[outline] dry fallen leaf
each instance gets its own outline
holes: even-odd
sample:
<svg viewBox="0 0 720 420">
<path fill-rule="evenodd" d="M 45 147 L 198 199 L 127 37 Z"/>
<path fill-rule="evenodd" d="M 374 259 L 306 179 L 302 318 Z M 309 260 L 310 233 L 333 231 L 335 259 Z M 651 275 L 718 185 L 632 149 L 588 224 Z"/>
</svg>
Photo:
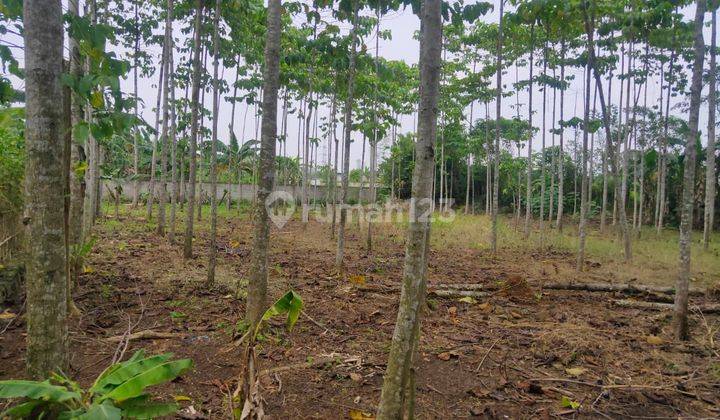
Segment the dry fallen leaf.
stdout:
<svg viewBox="0 0 720 420">
<path fill-rule="evenodd" d="M 481 310 L 482 312 L 487 313 L 491 312 L 493 308 L 492 307 L 489 302 L 485 302 L 478 305 L 477 304 L 477 308 Z"/>
<path fill-rule="evenodd" d="M 468 303 L 469 304 L 473 304 L 477 303 L 477 300 L 470 296 L 466 296 L 458 299 L 458 302 Z"/>
<path fill-rule="evenodd" d="M 349 277 L 349 281 L 354 284 L 360 286 L 365 285 L 366 281 L 366 280 L 365 276 L 361 275 L 354 275 Z"/>
<path fill-rule="evenodd" d="M 349 418 L 352 420 L 373 420 L 376 418 L 370 413 L 364 412 L 359 410 L 351 409 L 349 412 Z"/>
<path fill-rule="evenodd" d="M 362 381 L 363 380 L 363 376 L 360 374 L 353 372 L 351 374 L 350 372 L 350 377 L 353 381 L 358 382 Z"/>
<path fill-rule="evenodd" d="M 568 375 L 573 376 L 579 376 L 583 374 L 583 373 L 587 371 L 587 369 L 580 367 L 576 367 L 572 368 L 568 368 L 564 370 Z"/>
<path fill-rule="evenodd" d="M 649 335 L 646 339 L 647 343 L 651 345 L 660 345 L 664 343 L 664 340 L 660 337 L 653 335 Z"/>
<path fill-rule="evenodd" d="M 1 313 L 0 314 L 0 319 L 7 320 L 15 318 L 17 315 L 7 310 Z"/>
</svg>

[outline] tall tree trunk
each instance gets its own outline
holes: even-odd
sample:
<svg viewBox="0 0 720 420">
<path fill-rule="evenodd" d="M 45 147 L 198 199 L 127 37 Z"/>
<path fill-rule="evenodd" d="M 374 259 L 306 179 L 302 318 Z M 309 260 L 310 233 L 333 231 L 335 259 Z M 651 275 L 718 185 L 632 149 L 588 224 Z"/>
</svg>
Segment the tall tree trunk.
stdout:
<svg viewBox="0 0 720 420">
<path fill-rule="evenodd" d="M 485 100 L 485 131 L 486 165 L 485 194 L 485 214 L 490 216 L 492 203 L 492 169 L 492 142 L 490 138 L 489 117 L 489 101 Z"/>
<path fill-rule="evenodd" d="M 164 47 L 162 63 L 165 73 L 163 80 L 162 97 L 162 112 L 163 116 L 161 137 L 162 141 L 160 176 L 160 196 L 158 210 L 158 215 L 157 234 L 161 236 L 165 235 L 165 222 L 167 198 L 167 175 L 168 153 L 169 109 L 169 94 L 168 96 L 170 73 L 171 69 L 169 65 L 169 61 L 172 34 L 173 6 L 173 0 L 167 0 L 167 11 L 165 27 Z"/>
<path fill-rule="evenodd" d="M 281 8 L 280 0 L 270 0 L 268 5 L 267 34 L 265 49 L 265 63 L 263 79 L 262 122 L 260 153 L 260 173 L 258 195 L 256 202 L 253 245 L 251 257 L 251 267 L 249 276 L 246 318 L 252 329 L 259 322 L 266 307 L 268 267 L 268 256 L 270 224 L 268 210 L 265 204 L 267 197 L 271 194 L 274 183 L 275 165 L 275 154 L 277 134 L 277 105 L 278 99 L 280 42 L 281 28 L 280 24 Z"/>
<path fill-rule="evenodd" d="M 556 166 L 555 139 L 556 104 L 557 94 L 557 88 L 553 86 L 551 122 L 551 152 L 550 175 L 550 187 L 548 213 L 548 224 L 552 225 L 553 218 L 555 190 L 555 170 Z M 553 80 L 556 80 L 556 69 L 553 67 Z"/>
<path fill-rule="evenodd" d="M 337 214 L 337 178 L 339 154 L 339 140 L 337 136 L 336 129 L 337 122 L 336 118 L 337 104 L 335 101 L 333 107 L 331 124 L 332 130 L 332 135 L 335 151 L 331 182 L 332 194 L 332 217 L 330 233 L 330 238 L 334 239 Z M 337 92 L 336 88 L 333 92 Z M 336 102 L 336 98 L 334 95 L 334 99 Z"/>
<path fill-rule="evenodd" d="M 586 221 L 588 206 L 588 169 L 587 165 L 588 155 L 588 143 L 590 119 L 591 76 L 590 72 L 594 64 L 593 62 L 594 56 L 588 60 L 584 73 L 584 107 L 583 130 L 582 161 L 581 186 L 581 199 L 579 229 L 579 242 L 576 266 L 577 271 L 583 271 L 584 266 L 586 235 Z M 590 31 L 588 41 L 588 49 L 594 49 L 593 33 Z"/>
<path fill-rule="evenodd" d="M 134 15 L 134 27 L 133 74 L 133 89 L 135 101 L 133 108 L 134 115 L 137 124 L 138 116 L 138 89 L 139 53 L 140 32 L 139 13 L 139 4 L 140 0 L 133 1 Z M 133 131 L 133 163 L 134 185 L 132 204 L 133 210 L 137 207 L 139 199 L 139 188 L 140 184 L 139 175 L 139 141 L 140 131 L 138 126 Z M 74 7 L 76 16 L 79 0 L 72 0 L 68 2 L 68 9 Z M 75 3 L 73 7 L 72 3 Z"/>
<path fill-rule="evenodd" d="M 375 47 L 375 67 L 376 83 L 374 84 L 373 117 L 374 127 L 373 134 L 373 138 L 370 145 L 370 189 L 370 204 L 373 208 L 376 203 L 376 184 L 377 154 L 377 147 L 379 140 L 378 126 L 379 122 L 378 113 L 378 81 L 380 76 L 379 69 L 379 49 L 380 27 L 380 9 L 378 5 L 376 12 L 376 18 L 377 20 L 375 38 L 376 38 Z M 372 218 L 368 217 L 367 252 L 369 255 L 372 251 Z"/>
<path fill-rule="evenodd" d="M 494 253 L 497 253 L 498 243 L 498 222 L 499 200 L 499 183 L 500 173 L 499 169 L 500 161 L 501 121 L 502 76 L 503 24 L 502 26 L 504 0 L 500 0 L 497 47 L 496 56 L 496 112 L 495 143 L 493 157 L 494 162 L 493 181 L 492 225 L 491 232 L 491 248 Z M 541 224 L 542 222 L 542 212 L 541 214 Z"/>
<path fill-rule="evenodd" d="M 96 173 L 99 169 L 97 162 L 99 158 L 97 147 L 97 142 L 91 132 L 85 142 L 85 155 L 87 163 L 87 167 L 85 171 L 85 183 L 86 187 L 83 204 L 82 217 L 82 230 L 81 235 L 83 239 L 89 238 L 95 219 L 98 196 L 98 177 Z M 95 0 L 90 0 L 87 5 L 88 9 L 86 13 L 90 14 L 90 20 L 94 26 L 96 19 L 96 11 Z M 86 122 L 90 123 L 92 119 L 92 110 L 90 106 L 85 106 L 85 118 Z M 86 59 L 84 65 L 87 73 L 89 71 L 90 61 Z"/>
<path fill-rule="evenodd" d="M 84 150 L 73 129 L 70 154 L 71 163 L 70 178 L 70 201 L 68 227 L 68 237 L 70 244 L 75 245 L 81 244 L 84 240 L 82 236 L 83 203 L 85 191 L 85 181 L 83 176 L 79 174 L 77 170 L 85 160 Z M 77 40 L 71 37 L 69 41 L 70 53 L 70 72 L 78 81 L 82 75 L 83 67 Z M 71 93 L 71 129 L 83 121 L 82 99 L 76 94 Z M 68 1 L 68 13 L 75 16 L 79 15 L 78 1 Z M 74 283 L 80 267 L 71 267 L 71 276 L 70 283 Z"/>
<path fill-rule="evenodd" d="M 533 133 L 532 129 L 533 125 L 533 109 L 532 105 L 533 91 L 534 48 L 534 42 L 535 38 L 534 34 L 535 26 L 533 21 L 530 28 L 530 48 L 529 71 L 528 106 L 528 122 L 530 129 L 528 140 L 528 150 L 526 167 L 526 207 L 524 229 L 524 238 L 527 239 L 530 233 L 530 226 L 532 210 L 532 145 Z"/>
<path fill-rule="evenodd" d="M 164 61 L 166 46 L 163 42 L 163 53 L 162 51 L 163 62 L 161 63 L 158 82 L 158 88 L 155 113 L 155 122 L 154 127 L 155 133 L 155 139 L 152 143 L 152 150 L 150 166 L 150 175 L 148 187 L 148 194 L 146 206 L 146 218 L 148 222 L 152 219 L 154 198 L 155 194 L 155 174 L 157 170 L 156 166 L 157 158 L 157 148 L 161 106 L 162 102 L 162 95 L 165 77 L 165 63 Z"/>
<path fill-rule="evenodd" d="M 200 59 L 201 39 L 202 25 L 201 27 L 203 2 L 202 0 L 196 0 L 195 9 L 196 7 L 194 26 L 193 57 L 191 104 L 191 127 L 189 151 L 189 189 L 187 195 L 188 202 L 187 208 L 183 255 L 187 259 L 191 258 L 193 253 L 193 229 L 196 183 L 197 174 L 196 171 L 198 128 L 199 130 L 199 110 L 200 72 Z"/>
<path fill-rule="evenodd" d="M 314 103 L 312 97 L 312 91 L 310 91 L 307 102 L 308 108 L 305 118 L 305 128 L 303 144 L 303 165 L 302 178 L 301 201 L 302 221 L 303 229 L 307 229 L 307 224 L 309 217 L 309 203 L 308 194 L 311 162 L 312 160 L 310 134 Z"/>
<path fill-rule="evenodd" d="M 653 226 L 657 229 L 659 221 L 661 185 L 662 174 L 661 167 L 662 156 L 661 154 L 662 146 L 661 147 L 662 137 L 657 140 L 657 151 L 658 157 L 656 165 L 655 206 L 654 213 Z M 659 81 L 660 85 L 659 106 L 658 105 L 659 113 L 659 119 L 663 121 L 663 99 L 664 89 L 663 85 L 664 79 L 664 65 L 660 62 L 660 72 Z"/>
<path fill-rule="evenodd" d="M 592 72 L 598 87 L 598 91 L 603 117 L 603 125 L 605 129 L 606 139 L 612 139 L 609 111 L 606 106 L 600 73 L 597 68 L 594 48 L 590 42 L 588 42 L 588 50 L 589 62 L 592 63 Z M 625 261 L 631 260 L 631 252 L 624 199 L 621 195 L 618 201 L 618 208 L 621 230 L 624 240 L 624 251 Z M 584 23 L 586 34 L 591 41 L 594 31 L 594 16 L 591 18 L 588 14 L 587 5 L 587 1 L 583 1 L 583 5 Z M 617 162 L 614 150 L 610 147 L 612 154 L 609 158 L 612 166 L 614 178 L 619 180 L 618 173 Z"/>
<path fill-rule="evenodd" d="M 218 73 L 219 67 L 219 18 L 220 14 L 221 0 L 216 0 L 215 11 L 213 21 L 213 109 L 210 168 L 210 185 L 211 220 L 208 270 L 206 282 L 206 286 L 210 287 L 214 285 L 217 254 L 217 176 L 217 154 L 219 107 L 219 77 Z M 275 136 L 273 136 L 273 146 L 275 141 Z"/>
<path fill-rule="evenodd" d="M 63 71 L 63 24 L 60 0 L 24 0 L 24 23 L 26 118 L 25 127 L 25 145 L 26 151 L 24 204 L 27 245 L 26 274 L 27 369 L 30 376 L 45 379 L 50 373 L 66 370 L 68 366 L 67 285 L 66 279 L 65 218 L 63 211 L 55 211 L 64 207 L 64 194 L 66 178 L 64 158 L 65 139 L 62 130 L 67 128 L 62 120 L 62 108 L 61 75 Z"/>
<path fill-rule="evenodd" d="M 663 135 L 661 139 L 660 166 L 660 175 L 659 180 L 660 186 L 658 219 L 657 221 L 656 232 L 659 236 L 664 226 L 664 215 L 666 211 L 665 206 L 666 202 L 667 170 L 667 151 L 669 123 L 669 114 L 672 83 L 677 46 L 675 44 L 676 36 L 674 32 L 673 36 L 671 57 L 669 63 L 667 88 L 664 121 Z"/>
<path fill-rule="evenodd" d="M 176 230 L 176 209 L 179 195 L 178 172 L 177 129 L 176 113 L 175 90 L 174 63 L 174 42 L 172 38 L 170 42 L 169 63 L 169 83 L 170 105 L 170 136 L 171 158 L 171 181 L 170 214 L 168 239 L 170 244 L 175 244 Z"/>
<path fill-rule="evenodd" d="M 265 47 L 262 106 L 262 123 L 260 145 L 259 175 L 255 213 L 254 232 L 246 311 L 246 320 L 251 331 L 255 330 L 261 319 L 266 307 L 269 244 L 270 240 L 270 220 L 266 200 L 270 195 L 274 186 L 277 133 L 277 113 L 280 65 L 281 7 L 281 0 L 268 0 L 267 30 Z M 247 342 L 245 350 L 246 365 L 243 376 L 243 395 L 246 399 L 243 409 L 244 414 L 250 411 L 248 418 L 262 418 L 261 414 L 254 410 L 260 403 L 250 390 L 257 386 L 255 375 L 254 335 Z M 218 6 L 221 0 L 217 0 Z"/>
<path fill-rule="evenodd" d="M 420 95 L 418 139 L 416 145 L 416 162 L 413 173 L 412 197 L 411 204 L 413 212 L 408 227 L 405 251 L 405 259 L 400 303 L 379 405 L 378 420 L 402 419 L 403 405 L 404 401 L 412 408 L 414 392 L 413 366 L 414 354 L 417 350 L 422 309 L 425 302 L 430 225 L 429 214 L 432 208 L 432 198 L 431 194 L 435 162 L 434 153 L 437 125 L 437 107 L 442 41 L 441 0 L 424 0 L 422 7 L 422 17 L 420 43 Z"/>
<path fill-rule="evenodd" d="M 564 128 L 561 124 L 559 136 L 558 169 L 558 190 L 557 215 L 556 228 L 560 231 L 562 231 L 563 224 L 564 202 Z M 565 58 L 566 50 L 565 39 L 563 38 L 561 42 L 560 69 L 560 77 L 561 83 L 565 83 Z M 564 98 L 565 86 L 561 86 L 560 91 L 560 121 L 564 121 Z"/>
<path fill-rule="evenodd" d="M 605 232 L 607 215 L 608 195 L 609 191 L 608 188 L 609 168 L 610 164 L 609 157 L 612 156 L 611 150 L 612 144 L 612 138 L 605 137 L 605 145 L 603 155 L 603 186 L 601 212 L 600 229 L 601 234 Z M 613 74 L 611 69 L 609 77 L 608 90 L 608 100 L 611 100 Z M 596 84 L 597 89 L 600 90 L 602 87 Z M 598 54 L 600 52 L 598 47 Z"/>
<path fill-rule="evenodd" d="M 352 127 L 353 92 L 355 79 L 357 47 L 358 6 L 355 0 L 353 3 L 353 18 L 351 31 L 350 35 L 351 39 L 351 48 L 349 56 L 349 63 L 347 79 L 347 94 L 344 106 L 344 145 L 342 183 L 342 191 L 339 203 L 341 207 L 338 228 L 338 236 L 335 263 L 336 268 L 340 270 L 343 266 L 345 239 L 345 227 L 347 219 L 347 210 L 345 207 L 348 195 L 350 150 Z"/>
<path fill-rule="evenodd" d="M 716 41 L 717 33 L 716 16 L 717 8 L 713 4 L 712 13 L 710 58 L 709 79 L 708 108 L 708 136 L 706 156 L 706 170 L 704 228 L 703 242 L 705 250 L 709 249 L 710 237 L 713 227 L 715 208 L 715 187 L 717 180 L 715 169 L 715 140 L 716 102 Z"/>
<path fill-rule="evenodd" d="M 546 182 L 546 116 L 547 102 L 546 98 L 547 94 L 547 84 L 543 84 L 542 103 L 542 122 L 541 145 L 541 158 L 540 163 L 541 175 L 541 182 L 539 219 L 541 243 L 544 241 L 545 231 L 544 233 L 545 225 L 544 216 L 545 204 Z M 546 31 L 546 37 L 543 48 L 543 78 L 547 80 L 548 47 L 548 39 L 549 35 Z"/>
<path fill-rule="evenodd" d="M 705 49 L 702 30 L 706 5 L 706 0 L 697 0 L 696 5 L 694 36 L 694 55 L 690 94 L 689 120 L 688 124 L 689 128 L 686 139 L 685 150 L 683 184 L 679 246 L 680 250 L 679 269 L 676 285 L 674 316 L 674 326 L 676 338 L 680 340 L 689 340 L 688 313 L 688 294 L 690 271 L 692 222 L 693 218 L 696 153 L 696 146 L 698 135 L 699 112 L 701 104 L 702 78 Z"/>
</svg>

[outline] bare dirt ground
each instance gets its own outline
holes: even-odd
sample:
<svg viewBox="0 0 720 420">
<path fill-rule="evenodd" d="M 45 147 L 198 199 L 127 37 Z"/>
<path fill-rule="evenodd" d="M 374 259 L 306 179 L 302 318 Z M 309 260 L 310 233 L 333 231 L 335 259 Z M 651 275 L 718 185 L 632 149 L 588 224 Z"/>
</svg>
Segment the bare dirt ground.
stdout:
<svg viewBox="0 0 720 420">
<path fill-rule="evenodd" d="M 720 416 L 720 366 L 718 316 L 692 314 L 692 342 L 673 342 L 670 313 L 613 307 L 614 293 L 542 290 L 543 282 L 592 280 L 604 269 L 592 260 L 581 278 L 573 270 L 575 259 L 572 253 L 548 249 L 531 253 L 508 247 L 496 254 L 444 240 L 431 251 L 429 276 L 430 290 L 441 283 L 478 283 L 503 287 L 489 297 L 467 302 L 430 295 L 423 323 L 417 379 L 417 413 L 420 418 L 589 418 L 679 418 Z M 98 227 L 98 240 L 74 298 L 84 314 L 71 323 L 71 376 L 86 385 L 110 362 L 119 344 L 108 338 L 145 330 L 176 334 L 170 338 L 131 340 L 125 358 L 138 348 L 194 359 L 195 369 L 156 393 L 178 400 L 210 419 L 230 417 L 230 397 L 241 369 L 241 351 L 230 346 L 237 322 L 244 313 L 244 300 L 233 297 L 235 288 L 242 288 L 249 268 L 251 225 L 248 220 L 220 220 L 218 278 L 215 287 L 204 286 L 206 229 L 196 241 L 197 257 L 184 262 L 179 246 L 171 246 L 142 221 L 125 214 L 121 221 L 106 221 Z M 273 300 L 292 288 L 304 298 L 304 314 L 291 334 L 284 331 L 281 322 L 273 323 L 264 331 L 258 353 L 266 411 L 271 418 L 372 418 L 379 399 L 385 363 L 396 315 L 403 258 L 403 229 L 392 225 L 375 226 L 374 252 L 369 257 L 364 249 L 366 226 L 349 225 L 346 274 L 338 276 L 333 267 L 335 243 L 329 238 L 328 226 L 313 222 L 305 229 L 294 220 L 281 230 L 273 230 L 270 281 Z M 0 337 L 0 379 L 23 377 L 25 324 L 20 317 Z M 709 298 L 693 298 L 693 303 L 710 302 Z"/>
</svg>

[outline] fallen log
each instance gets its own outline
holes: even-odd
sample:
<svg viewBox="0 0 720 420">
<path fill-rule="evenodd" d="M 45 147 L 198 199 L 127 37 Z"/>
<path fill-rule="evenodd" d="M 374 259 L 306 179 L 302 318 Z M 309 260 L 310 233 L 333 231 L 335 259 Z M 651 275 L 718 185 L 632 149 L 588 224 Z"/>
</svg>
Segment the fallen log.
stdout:
<svg viewBox="0 0 720 420">
<path fill-rule="evenodd" d="M 562 282 L 560 283 L 546 283 L 541 286 L 544 289 L 559 290 L 572 290 L 596 292 L 618 292 L 630 294 L 643 294 L 641 293 L 657 294 L 674 295 L 675 291 L 674 287 L 662 287 L 633 284 L 595 283 L 584 283 Z M 703 296 L 705 292 L 699 289 L 691 289 L 688 293 L 692 296 Z"/>
<path fill-rule="evenodd" d="M 623 299 L 624 300 L 619 300 L 613 301 L 613 304 L 618 307 L 634 309 L 653 310 L 661 311 L 668 310 L 673 310 L 674 305 L 670 303 L 639 301 Z M 720 313 L 720 304 L 712 304 L 692 305 L 691 303 L 690 308 L 692 310 L 697 309 L 704 313 Z"/>
<path fill-rule="evenodd" d="M 429 293 L 439 297 L 457 298 L 466 297 L 480 298 L 490 296 L 491 294 L 487 292 L 478 291 L 472 290 L 431 290 Z"/>
<path fill-rule="evenodd" d="M 557 290 L 566 290 L 596 292 L 616 292 L 635 295 L 643 294 L 658 295 L 667 295 L 672 296 L 675 292 L 674 287 L 663 287 L 634 284 L 608 283 L 597 282 L 593 283 L 573 282 L 550 282 L 539 285 L 542 289 Z M 434 290 L 497 290 L 501 288 L 503 284 L 461 283 L 455 284 L 439 284 L 434 286 Z M 695 296 L 704 296 L 705 292 L 700 289 L 691 289 L 688 295 Z"/>
<path fill-rule="evenodd" d="M 183 337 L 186 335 L 184 333 L 180 333 L 160 332 L 149 330 L 144 330 L 128 335 L 123 335 L 111 337 L 105 339 L 111 342 L 119 342 L 125 340 L 131 341 L 131 340 L 154 339 L 167 339 Z"/>
<path fill-rule="evenodd" d="M 437 290 L 497 290 L 497 286 L 493 285 L 478 283 L 458 283 L 454 284 L 438 284 L 431 287 Z"/>
</svg>

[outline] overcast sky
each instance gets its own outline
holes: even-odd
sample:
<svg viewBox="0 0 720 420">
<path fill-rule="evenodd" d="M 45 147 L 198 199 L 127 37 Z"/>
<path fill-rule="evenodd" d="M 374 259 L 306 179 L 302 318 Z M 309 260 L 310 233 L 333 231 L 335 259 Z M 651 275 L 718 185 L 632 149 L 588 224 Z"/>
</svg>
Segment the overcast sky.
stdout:
<svg viewBox="0 0 720 420">
<path fill-rule="evenodd" d="M 391 30 L 392 39 L 379 41 L 379 55 L 387 59 L 404 61 L 408 64 L 416 64 L 418 59 L 419 43 L 412 37 L 419 28 L 419 20 L 410 9 L 390 13 L 381 19 L 381 30 Z M 566 121 L 576 115 L 582 117 L 583 106 L 582 73 L 574 69 L 569 69 L 568 74 L 575 77 L 566 93 L 564 111 Z M 157 73 L 149 78 L 140 80 L 139 95 L 146 105 L 141 114 L 150 124 L 154 124 L 154 107 L 156 95 Z M 253 109 L 246 112 L 244 103 L 237 107 L 235 118 L 236 134 L 240 137 L 243 118 L 247 113 L 246 139 L 253 138 L 256 130 Z M 231 116 L 231 105 L 221 100 L 219 116 L 219 137 L 221 141 L 227 142 L 229 138 L 229 124 Z M 295 156 L 297 147 L 297 120 L 292 114 L 288 119 L 288 155 Z M 361 156 L 362 138 L 358 133 L 353 133 L 353 142 L 351 148 L 351 167 L 358 167 Z M 542 95 L 536 90 L 533 96 L 533 107 L 536 111 L 534 118 L 534 127 L 541 127 L 541 117 Z M 656 104 L 659 96 L 659 84 L 657 78 L 648 85 L 648 104 Z M 502 114 L 506 117 L 514 116 L 516 99 L 512 97 L 503 99 Z M 401 116 L 401 132 L 413 132 L 414 115 Z M 551 129 L 552 117 L 552 95 L 550 90 L 547 95 L 548 109 L 546 118 L 547 130 Z M 510 89 L 515 80 L 515 68 L 509 68 L 502 81 Z M 520 100 L 521 115 L 527 116 L 527 91 L 520 92 Z M 225 69 L 222 73 L 224 78 L 229 85 L 234 81 L 235 69 Z M 707 115 L 707 108 L 702 108 L 700 120 L 700 129 L 706 133 Z M 498 22 L 497 9 L 480 18 L 487 22 Z M 365 41 L 370 54 L 374 53 L 375 40 L 374 33 Z M 318 156 L 321 162 L 325 162 L 326 140 L 322 139 Z M 132 77 L 122 81 L 122 89 L 127 92 L 132 92 Z M 533 139 L 533 147 L 536 151 L 541 145 L 541 129 Z M 682 11 L 688 20 L 694 15 L 694 6 L 689 6 Z M 156 62 L 160 62 L 160 47 L 154 46 L 148 50 L 157 57 Z M 483 107 L 475 106 L 475 119 L 484 117 Z M 613 103 L 618 103 L 619 86 L 613 86 Z M 520 68 L 519 75 L 521 80 L 527 77 L 527 68 Z M 212 106 L 211 95 L 206 95 L 205 105 L 209 110 Z M 554 140 L 549 132 L 546 136 L 546 144 L 551 145 Z M 706 25 L 705 32 L 705 41 L 709 43 L 710 30 Z M 22 50 L 14 49 L 17 58 L 23 60 Z M 329 110 L 321 108 L 319 112 L 321 116 L 328 114 Z M 559 98 L 555 121 L 559 120 Z M 381 149 L 386 149 L 389 139 L 382 143 Z M 14 43 L 22 43 L 22 40 L 7 38 Z M 494 117 L 495 106 L 491 104 L 491 117 Z M 179 28 L 175 29 L 176 38 L 181 36 Z M 572 138 L 572 131 L 568 131 L 565 138 Z M 342 124 L 338 128 L 338 135 L 342 136 Z M 185 93 L 177 91 L 176 97 L 181 97 Z M 339 24 L 344 31 L 348 30 L 347 26 Z M 710 14 L 706 14 L 706 22 L 710 20 Z M 206 126 L 210 127 L 210 122 L 206 122 Z M 21 86 L 20 82 L 16 81 L 16 85 Z"/>
</svg>

